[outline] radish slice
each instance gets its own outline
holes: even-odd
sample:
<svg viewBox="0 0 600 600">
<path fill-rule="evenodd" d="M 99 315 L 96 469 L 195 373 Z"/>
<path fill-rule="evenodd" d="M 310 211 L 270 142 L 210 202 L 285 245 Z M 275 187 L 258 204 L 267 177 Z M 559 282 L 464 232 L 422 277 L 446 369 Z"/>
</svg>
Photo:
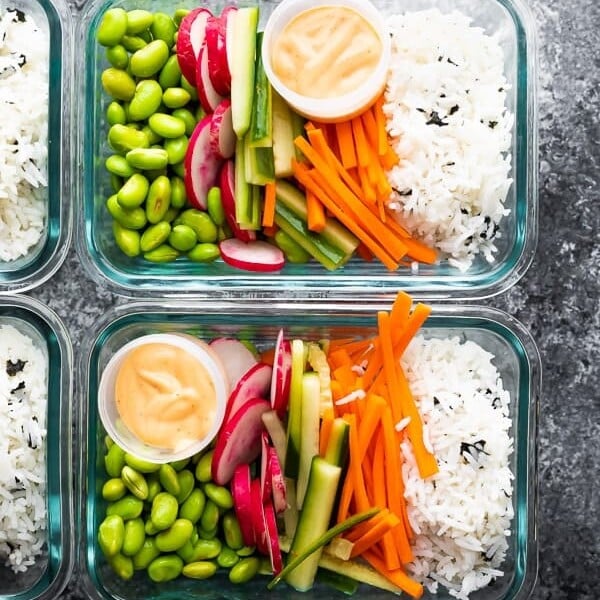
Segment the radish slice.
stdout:
<svg viewBox="0 0 600 600">
<path fill-rule="evenodd" d="M 268 451 L 268 457 L 269 469 L 271 473 L 273 506 L 277 513 L 283 513 L 287 508 L 286 491 L 286 487 L 282 469 L 276 452 L 274 448 L 270 447 Z"/>
<path fill-rule="evenodd" d="M 226 18 L 222 16 L 209 18 L 206 27 L 206 46 L 208 61 L 208 73 L 214 88 L 220 95 L 225 96 L 229 95 L 231 88 L 231 76 L 228 63 L 226 43 Z"/>
<path fill-rule="evenodd" d="M 234 155 L 236 143 L 236 139 L 232 124 L 231 101 L 226 98 L 217 106 L 211 118 L 210 132 L 211 146 L 211 150 L 222 159 L 229 159 Z"/>
<path fill-rule="evenodd" d="M 269 452 L 270 448 L 269 443 L 269 437 L 267 433 L 263 431 L 262 438 L 261 461 L 261 473 L 260 477 L 261 491 L 261 495 L 263 503 L 270 501 L 272 486 L 272 475 L 270 469 Z"/>
<path fill-rule="evenodd" d="M 230 389 L 235 390 L 242 377 L 249 372 L 251 368 L 257 364 L 257 360 L 247 347 L 238 340 L 231 338 L 218 338 L 210 342 L 209 346 L 219 357 L 225 369 L 230 386 Z"/>
<path fill-rule="evenodd" d="M 211 467 L 212 480 L 219 485 L 225 485 L 230 481 L 237 466 L 244 463 L 249 464 L 258 457 L 261 447 L 261 434 L 263 430 L 261 415 L 271 408 L 269 403 L 261 399 L 253 399 L 247 403 L 234 415 L 228 421 L 220 430 L 217 436 Z"/>
<path fill-rule="evenodd" d="M 274 356 L 270 398 L 272 407 L 282 420 L 285 415 L 287 408 L 289 397 L 291 378 L 291 345 L 289 341 L 284 339 L 283 330 L 280 330 L 276 342 Z"/>
<path fill-rule="evenodd" d="M 232 57 L 231 49 L 233 48 L 233 43 L 232 39 L 233 35 L 233 27 L 234 17 L 237 10 L 237 7 L 230 5 L 225 7 L 221 13 L 221 19 L 223 20 L 225 29 L 226 54 L 227 58 L 229 72 L 231 73 Z"/>
<path fill-rule="evenodd" d="M 265 527 L 267 535 L 267 543 L 273 574 L 276 575 L 280 573 L 283 568 L 283 562 L 279 542 L 277 526 L 274 508 L 270 502 L 267 502 L 264 506 Z"/>
<path fill-rule="evenodd" d="M 191 136 L 185 158 L 185 172 L 184 181 L 188 198 L 193 206 L 201 210 L 206 210 L 206 198 L 210 188 L 216 185 L 222 160 L 211 150 L 210 137 L 210 130 L 211 116 L 206 116 L 198 123 Z"/>
<path fill-rule="evenodd" d="M 254 546 L 255 542 L 254 530 L 252 524 L 252 509 L 251 486 L 251 479 L 250 468 L 248 464 L 241 464 L 236 467 L 231 484 L 231 489 L 234 505 L 234 511 L 239 523 L 244 543 L 247 546 Z"/>
<path fill-rule="evenodd" d="M 249 271 L 260 272 L 272 272 L 281 270 L 286 262 L 282 251 L 275 246 L 263 241 L 259 241 L 243 242 L 239 239 L 231 238 L 220 242 L 219 247 L 221 256 L 226 263 L 233 267 Z"/>
<path fill-rule="evenodd" d="M 176 49 L 178 62 L 182 73 L 187 80 L 192 85 L 196 85 L 196 74 L 198 58 L 201 49 L 204 44 L 205 38 L 206 26 L 209 19 L 212 15 L 208 9 L 204 8 L 196 8 L 186 15 L 181 22 L 178 32 L 177 37 Z"/>
<path fill-rule="evenodd" d="M 253 479 L 251 483 L 252 513 L 252 521 L 255 537 L 255 544 L 258 551 L 259 552 L 264 555 L 269 555 L 269 545 L 267 542 L 267 534 L 264 511 L 264 505 L 261 496 L 260 481 L 257 479 Z"/>
<path fill-rule="evenodd" d="M 235 166 L 233 160 L 227 160 L 221 169 L 219 177 L 219 182 L 221 190 L 223 206 L 226 220 L 234 236 L 238 239 L 245 242 L 256 240 L 256 235 L 254 231 L 250 230 L 244 230 L 240 228 L 235 216 L 235 187 L 234 180 Z"/>
<path fill-rule="evenodd" d="M 253 398 L 264 398 L 268 397 L 271 382 L 272 368 L 264 363 L 256 363 L 240 378 L 235 388 L 229 397 L 224 421 L 227 421 L 229 417 L 233 415 L 249 400 Z"/>
<path fill-rule="evenodd" d="M 206 113 L 212 113 L 223 99 L 223 98 L 215 89 L 210 79 L 208 69 L 208 54 L 206 44 L 201 49 L 198 58 L 196 76 L 196 85 L 200 102 L 203 108 Z"/>
</svg>

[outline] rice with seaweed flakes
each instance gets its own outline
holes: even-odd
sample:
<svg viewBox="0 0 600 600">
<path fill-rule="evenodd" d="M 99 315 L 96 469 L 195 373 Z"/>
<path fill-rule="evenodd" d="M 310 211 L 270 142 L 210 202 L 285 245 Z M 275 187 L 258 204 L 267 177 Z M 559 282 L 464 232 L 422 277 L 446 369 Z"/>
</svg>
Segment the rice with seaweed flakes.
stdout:
<svg viewBox="0 0 600 600">
<path fill-rule="evenodd" d="M 448 588 L 451 595 L 466 600 L 470 593 L 489 584 L 492 579 L 503 575 L 502 566 L 508 546 L 507 540 L 513 516 L 513 477 L 509 462 L 513 449 L 509 411 L 510 397 L 492 360 L 493 356 L 472 341 L 460 342 L 458 338 L 440 340 L 417 337 L 411 343 L 401 361 L 424 422 L 424 437 L 431 445 L 439 466 L 439 473 L 425 480 L 421 479 L 410 444 L 404 441 L 401 446 L 406 460 L 402 468 L 409 521 L 416 535 L 413 546 L 414 562 L 408 567 L 412 574 L 435 593 L 439 584 Z"/>
<path fill-rule="evenodd" d="M 48 87 L 48 63 L 49 43 L 47 34 L 36 25 L 31 17 L 16 9 L 0 9 L 0 120 L 0 261 L 11 261 L 25 255 L 42 238 L 45 228 L 47 189 Z"/>
<path fill-rule="evenodd" d="M 487 35 L 482 29 L 471 26 L 469 18 L 457 12 L 442 14 L 437 8 L 393 17 L 388 20 L 392 41 L 390 72 L 385 93 L 384 109 L 393 146 L 402 161 L 387 174 L 394 191 L 389 204 L 405 227 L 430 246 L 436 247 L 452 266 L 465 271 L 480 253 L 488 262 L 494 262 L 495 240 L 501 236 L 501 220 L 509 212 L 503 205 L 512 182 L 509 176 L 511 158 L 510 153 L 513 116 L 506 108 L 506 92 L 509 88 L 505 77 L 503 52 L 496 37 Z"/>
<path fill-rule="evenodd" d="M 0 560 L 16 572 L 24 571 L 35 562 L 35 557 L 42 553 L 46 537 L 46 464 L 45 455 L 47 388 L 47 360 L 42 350 L 35 345 L 32 339 L 21 333 L 12 326 L 0 326 L 0 438 Z"/>
</svg>

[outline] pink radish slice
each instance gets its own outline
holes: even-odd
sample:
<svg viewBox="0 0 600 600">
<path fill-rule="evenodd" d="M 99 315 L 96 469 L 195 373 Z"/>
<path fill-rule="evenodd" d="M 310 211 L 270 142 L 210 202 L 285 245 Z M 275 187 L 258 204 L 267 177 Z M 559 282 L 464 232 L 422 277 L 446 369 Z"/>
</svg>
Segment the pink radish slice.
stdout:
<svg viewBox="0 0 600 600">
<path fill-rule="evenodd" d="M 236 138 L 232 124 L 231 101 L 226 98 L 217 106 L 211 118 L 210 137 L 211 135 L 211 147 L 212 151 L 223 159 L 229 159 L 235 154 Z"/>
<path fill-rule="evenodd" d="M 281 270 L 286 262 L 282 251 L 278 248 L 266 242 L 262 241 L 243 242 L 235 238 L 231 238 L 220 242 L 219 247 L 222 259 L 231 266 L 239 269 L 256 272 L 272 272 Z"/>
<path fill-rule="evenodd" d="M 230 385 L 230 389 L 234 390 L 242 378 L 251 368 L 257 364 L 256 358 L 248 348 L 238 340 L 231 338 L 217 338 L 209 344 L 210 348 L 219 356 L 224 367 Z"/>
<path fill-rule="evenodd" d="M 213 16 L 207 8 L 196 8 L 186 15 L 181 22 L 178 32 L 176 47 L 178 62 L 182 73 L 191 85 L 196 85 L 196 74 L 198 57 L 205 40 L 205 32 L 208 19 Z"/>
<path fill-rule="evenodd" d="M 210 188 L 216 185 L 222 160 L 211 150 L 210 137 L 210 127 L 211 117 L 206 115 L 197 125 L 190 139 L 184 163 L 185 173 L 184 181 L 188 198 L 193 206 L 201 210 L 206 210 L 206 197 Z"/>
<path fill-rule="evenodd" d="M 271 473 L 272 487 L 272 492 L 273 504 L 275 511 L 279 514 L 285 511 L 287 507 L 286 492 L 286 488 L 285 481 L 280 463 L 274 448 L 270 447 L 268 451 L 268 455 L 269 469 Z"/>
<path fill-rule="evenodd" d="M 269 546 L 267 540 L 267 533 L 264 512 L 264 505 L 261 496 L 260 481 L 257 479 L 253 479 L 251 483 L 252 511 L 252 520 L 255 537 L 255 544 L 258 551 L 265 556 L 269 555 Z"/>
<path fill-rule="evenodd" d="M 240 378 L 235 388 L 229 397 L 226 410 L 225 421 L 231 416 L 235 414 L 247 401 L 253 398 L 264 398 L 268 397 L 271 381 L 272 367 L 263 363 L 256 363 Z"/>
<path fill-rule="evenodd" d="M 284 339 L 283 330 L 280 330 L 276 342 L 274 356 L 270 398 L 272 407 L 281 419 L 284 417 L 288 405 L 291 377 L 291 345 L 289 341 Z"/>
<path fill-rule="evenodd" d="M 221 95 L 217 93 L 210 79 L 208 71 L 208 54 L 206 44 L 201 49 L 198 58 L 196 74 L 196 85 L 200 102 L 203 108 L 206 113 L 212 113 L 223 99 Z"/>
<path fill-rule="evenodd" d="M 256 240 L 256 235 L 254 231 L 241 229 L 238 224 L 235 215 L 235 191 L 234 176 L 235 168 L 233 160 L 227 160 L 221 169 L 219 177 L 219 187 L 221 188 L 222 200 L 226 220 L 231 230 L 236 238 L 245 242 Z"/>
<path fill-rule="evenodd" d="M 248 464 L 241 464 L 236 467 L 231 484 L 231 490 L 234 503 L 234 511 L 239 523 L 243 539 L 245 545 L 249 546 L 253 546 L 255 542 L 254 530 L 252 524 L 252 508 L 251 485 L 251 479 L 250 468 Z"/>
<path fill-rule="evenodd" d="M 261 459 L 261 473 L 260 477 L 261 491 L 261 495 L 263 503 L 270 501 L 272 488 L 272 475 L 270 470 L 269 451 L 270 448 L 269 443 L 269 437 L 267 433 L 263 432 L 262 436 Z"/>
<path fill-rule="evenodd" d="M 219 485 L 224 485 L 230 481 L 237 466 L 244 463 L 249 464 L 257 458 L 261 449 L 261 434 L 263 430 L 261 415 L 271 408 L 269 403 L 261 399 L 252 399 L 231 417 L 220 430 L 217 436 L 211 467 L 212 480 Z"/>
<path fill-rule="evenodd" d="M 218 17 L 213 16 L 208 21 L 206 27 L 206 46 L 208 61 L 208 73 L 214 88 L 220 95 L 225 96 L 229 95 L 231 88 L 231 76 L 228 63 L 226 44 L 226 19 L 222 15 Z"/>
<path fill-rule="evenodd" d="M 279 542 L 277 526 L 274 508 L 270 502 L 267 502 L 264 506 L 265 527 L 267 535 L 267 543 L 273 574 L 277 576 L 283 568 L 283 562 Z"/>
</svg>

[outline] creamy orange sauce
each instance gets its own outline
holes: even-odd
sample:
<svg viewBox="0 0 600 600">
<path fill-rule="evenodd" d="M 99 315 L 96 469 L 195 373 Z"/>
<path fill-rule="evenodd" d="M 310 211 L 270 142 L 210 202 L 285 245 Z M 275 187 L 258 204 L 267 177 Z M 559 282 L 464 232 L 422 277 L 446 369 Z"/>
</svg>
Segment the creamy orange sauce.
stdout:
<svg viewBox="0 0 600 600">
<path fill-rule="evenodd" d="M 272 67 L 274 72 L 284 85 L 301 95 L 320 99 L 340 96 L 355 90 L 367 80 L 374 71 L 380 59 L 383 48 L 381 39 L 370 23 L 361 15 L 351 8 L 331 5 L 314 8 L 302 12 L 290 21 L 275 40 L 272 49 Z"/>
<path fill-rule="evenodd" d="M 157 447 L 176 450 L 206 437 L 214 423 L 217 411 L 217 400 L 214 381 L 202 363 L 186 350 L 172 345 L 160 343 L 149 343 L 134 349 L 123 359 L 115 383 L 115 395 L 118 412 L 125 426 L 144 443 Z"/>
</svg>

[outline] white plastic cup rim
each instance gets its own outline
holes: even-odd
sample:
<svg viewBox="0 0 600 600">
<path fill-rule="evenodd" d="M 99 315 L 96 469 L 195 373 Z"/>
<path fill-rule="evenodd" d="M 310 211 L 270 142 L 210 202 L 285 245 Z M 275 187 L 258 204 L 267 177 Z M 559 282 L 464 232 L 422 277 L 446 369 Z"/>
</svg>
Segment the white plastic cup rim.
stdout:
<svg viewBox="0 0 600 600">
<path fill-rule="evenodd" d="M 189 458 L 204 449 L 216 437 L 224 418 L 228 392 L 222 370 L 209 351 L 203 348 L 199 340 L 179 334 L 150 334 L 135 339 L 122 346 L 111 358 L 102 373 L 98 389 L 98 411 L 100 419 L 108 435 L 124 450 L 141 459 L 160 464 Z M 155 343 L 174 346 L 187 352 L 198 360 L 206 370 L 214 383 L 217 409 L 214 423 L 206 436 L 185 447 L 174 450 L 152 446 L 143 442 L 128 429 L 121 419 L 116 406 L 115 393 L 115 384 L 117 375 L 123 360 L 132 350 L 141 346 Z"/>
<path fill-rule="evenodd" d="M 369 0 L 284 0 L 276 6 L 268 20 L 263 34 L 262 53 L 263 64 L 268 79 L 278 94 L 290 104 L 290 106 L 305 117 L 327 122 L 341 121 L 355 116 L 368 108 L 384 90 L 391 56 L 391 41 L 383 15 Z M 301 95 L 284 85 L 273 71 L 271 61 L 271 49 L 275 38 L 292 19 L 302 12 L 320 6 L 341 6 L 353 9 L 364 17 L 379 35 L 382 43 L 382 52 L 379 62 L 370 77 L 356 91 L 332 98 L 313 98 Z"/>
</svg>

